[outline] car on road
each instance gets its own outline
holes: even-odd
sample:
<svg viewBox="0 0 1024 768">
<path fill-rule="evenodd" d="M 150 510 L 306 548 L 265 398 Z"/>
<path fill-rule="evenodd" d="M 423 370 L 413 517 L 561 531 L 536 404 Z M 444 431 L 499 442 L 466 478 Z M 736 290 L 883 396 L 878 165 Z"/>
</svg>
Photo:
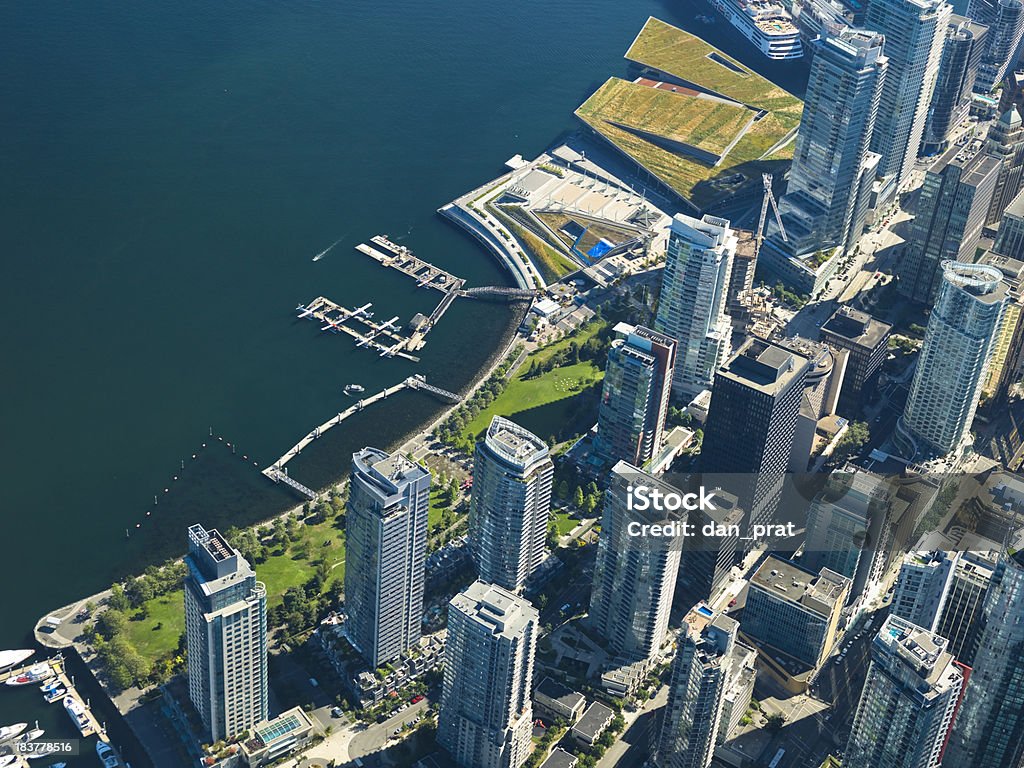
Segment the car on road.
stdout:
<svg viewBox="0 0 1024 768">
<path fill-rule="evenodd" d="M 341 707 L 335 706 L 330 711 L 331 716 L 335 718 L 339 718 L 343 715 L 343 711 Z"/>
</svg>

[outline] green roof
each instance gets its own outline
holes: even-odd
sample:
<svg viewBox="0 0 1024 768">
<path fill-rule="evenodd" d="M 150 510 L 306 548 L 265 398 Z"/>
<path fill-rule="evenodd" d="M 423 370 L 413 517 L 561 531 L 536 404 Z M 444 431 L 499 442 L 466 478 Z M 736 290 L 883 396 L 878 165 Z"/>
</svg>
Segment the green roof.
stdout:
<svg viewBox="0 0 1024 768">
<path fill-rule="evenodd" d="M 653 134 L 719 155 L 731 144 L 757 113 L 741 105 L 640 85 L 612 77 L 578 109 L 578 114 L 589 122 L 599 120 Z"/>
<path fill-rule="evenodd" d="M 651 71 L 651 81 L 680 81 L 693 87 L 691 93 L 685 86 L 672 91 L 673 83 L 652 88 L 652 82 L 630 82 L 612 77 L 576 111 L 576 115 L 600 135 L 680 195 L 701 208 L 737 190 L 736 173 L 746 178 L 738 185 L 760 184 L 760 172 L 781 172 L 792 157 L 793 142 L 803 106 L 800 100 L 742 65 L 699 38 L 651 17 L 628 49 L 626 58 Z M 693 152 L 690 148 L 709 153 L 713 158 Z"/>
<path fill-rule="evenodd" d="M 783 112 L 793 117 L 793 127 L 798 123 L 802 109 L 802 101 L 786 91 L 698 37 L 650 16 L 624 57 L 629 60 L 757 108 Z"/>
</svg>

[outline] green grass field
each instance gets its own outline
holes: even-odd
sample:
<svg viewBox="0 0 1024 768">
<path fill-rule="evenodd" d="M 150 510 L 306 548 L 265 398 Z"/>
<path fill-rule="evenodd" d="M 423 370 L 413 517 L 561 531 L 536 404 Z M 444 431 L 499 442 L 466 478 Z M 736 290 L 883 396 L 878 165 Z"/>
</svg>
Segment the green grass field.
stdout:
<svg viewBox="0 0 1024 768">
<path fill-rule="evenodd" d="M 128 621 L 127 633 L 129 640 L 142 656 L 150 660 L 154 660 L 175 650 L 178 645 L 180 636 L 184 633 L 185 626 L 183 590 L 179 589 L 153 599 L 146 604 L 149 613 L 145 619 Z"/>
<path fill-rule="evenodd" d="M 524 421 L 519 416 L 531 410 L 569 400 L 602 381 L 604 372 L 588 361 L 554 369 L 532 379 L 523 379 L 533 362 L 543 363 L 559 350 L 568 346 L 572 340 L 582 344 L 601 328 L 595 325 L 577 336 L 569 338 L 531 354 L 510 381 L 505 391 L 471 421 L 464 430 L 465 435 L 477 439 L 486 429 L 494 415 L 504 416 L 518 423 Z M 521 425 L 535 431 L 535 426 L 525 422 Z M 546 414 L 546 421 L 559 414 Z M 567 403 L 565 411 L 570 410 Z"/>
<path fill-rule="evenodd" d="M 563 512 L 558 512 L 553 518 L 556 524 L 557 531 L 559 536 L 563 536 L 568 534 L 579 524 L 579 520 L 572 517 L 567 513 Z"/>
<path fill-rule="evenodd" d="M 284 593 L 291 587 L 304 584 L 311 576 L 314 562 L 323 555 L 332 566 L 329 584 L 343 579 L 345 556 L 343 532 L 334 527 L 334 519 L 318 525 L 302 526 L 300 536 L 296 542 L 291 542 L 283 553 L 276 547 L 266 561 L 255 566 L 257 579 L 267 585 L 268 607 L 274 607 L 282 601 Z M 184 632 L 183 592 L 179 589 L 146 602 L 147 616 L 143 619 L 132 619 L 128 624 L 128 636 L 133 646 L 146 658 L 152 661 L 177 648 L 180 635 Z M 302 557 L 307 548 L 309 553 L 308 557 Z"/>
</svg>

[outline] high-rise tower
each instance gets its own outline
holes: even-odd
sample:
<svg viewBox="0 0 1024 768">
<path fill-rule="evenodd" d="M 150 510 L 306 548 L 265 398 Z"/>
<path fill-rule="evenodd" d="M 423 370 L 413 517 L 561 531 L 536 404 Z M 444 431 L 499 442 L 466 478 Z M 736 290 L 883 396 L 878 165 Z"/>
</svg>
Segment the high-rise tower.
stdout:
<svg viewBox="0 0 1024 768">
<path fill-rule="evenodd" d="M 519 768 L 527 758 L 531 747 L 532 723 L 531 689 L 539 619 L 537 611 L 527 600 L 499 587 L 477 581 L 451 599 L 449 604 L 444 676 L 437 733 L 438 742 L 448 750 L 459 764 L 468 768 Z"/>
<path fill-rule="evenodd" d="M 211 742 L 233 737 L 268 717 L 266 588 L 256 578 L 251 566 L 220 533 L 197 524 L 188 529 L 189 551 L 185 558 L 187 569 L 184 592 L 189 695 L 205 726 Z"/>
<path fill-rule="evenodd" d="M 346 520 L 347 552 L 345 591 L 348 638 L 373 668 L 399 656 L 419 640 L 421 635 L 430 478 L 426 469 L 397 453 L 392 455 L 375 448 L 365 448 L 352 456 L 352 471 Z"/>
<path fill-rule="evenodd" d="M 677 345 L 672 390 L 673 398 L 688 401 L 703 390 L 711 388 L 716 369 L 728 354 L 731 328 L 726 312 L 728 284 L 737 238 L 728 220 L 706 215 L 701 220 L 678 213 L 671 224 L 660 298 L 654 329 L 676 340 Z"/>
<path fill-rule="evenodd" d="M 594 444 L 595 453 L 611 465 L 618 461 L 625 461 L 636 466 L 643 466 L 658 454 L 662 446 L 675 362 L 676 342 L 670 336 L 639 326 L 620 323 L 614 329 L 617 336 L 609 350 L 598 415 L 598 431 Z"/>
<path fill-rule="evenodd" d="M 872 643 L 870 664 L 843 761 L 844 768 L 937 768 L 940 764 L 977 767 L 973 762 L 944 762 L 942 756 L 964 680 L 964 670 L 946 649 L 946 639 L 894 616 L 889 616 Z"/>
<path fill-rule="evenodd" d="M 911 172 L 920 146 L 941 57 L 945 34 L 952 8 L 941 0 L 874 0 L 868 4 L 864 26 L 885 35 L 884 49 L 889 65 L 882 91 L 876 125 L 872 135 L 871 150 L 881 155 L 878 175 L 889 180 L 882 192 L 884 200 L 888 200 Z"/>
<path fill-rule="evenodd" d="M 1008 289 L 998 269 L 985 265 L 945 262 L 942 266 L 943 279 L 928 323 L 922 348 L 904 412 L 898 423 L 895 437 L 899 448 L 906 457 L 949 454 L 959 447 L 969 432 L 979 400 L 986 371 L 1007 300 Z"/>
<path fill-rule="evenodd" d="M 476 446 L 473 487 L 469 518 L 469 543 L 481 580 L 515 591 L 521 590 L 544 559 L 554 468 L 546 444 L 531 432 L 500 416 L 494 416 L 484 438 Z"/>
</svg>

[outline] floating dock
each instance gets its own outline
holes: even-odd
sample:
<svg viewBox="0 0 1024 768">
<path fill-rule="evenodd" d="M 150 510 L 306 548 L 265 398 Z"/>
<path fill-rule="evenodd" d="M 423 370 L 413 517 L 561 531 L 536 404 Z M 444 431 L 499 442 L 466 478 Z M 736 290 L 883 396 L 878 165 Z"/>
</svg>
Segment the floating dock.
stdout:
<svg viewBox="0 0 1024 768">
<path fill-rule="evenodd" d="M 417 287 L 429 287 L 444 293 L 462 288 L 466 281 L 434 265 L 415 256 L 408 248 L 395 244 L 383 235 L 375 235 L 370 242 L 374 245 L 360 244 L 355 248 L 383 265 L 397 270 L 417 281 Z"/>
<path fill-rule="evenodd" d="M 367 406 L 382 400 L 406 388 L 425 391 L 455 404 L 461 400 L 460 395 L 426 383 L 425 376 L 414 375 L 393 386 L 389 387 L 371 396 L 359 400 L 354 404 L 311 431 L 275 462 L 263 470 L 263 474 L 276 483 L 283 482 L 311 499 L 316 499 L 317 493 L 288 476 L 286 468 L 287 463 L 315 440 L 349 417 L 361 411 Z"/>
<path fill-rule="evenodd" d="M 406 350 L 416 348 L 413 338 L 404 336 L 398 332 L 397 315 L 384 323 L 375 322 L 369 309 L 373 304 L 368 304 L 356 309 L 350 309 L 338 304 L 323 296 L 319 296 L 307 305 L 299 305 L 296 309 L 299 319 L 307 318 L 324 323 L 320 331 L 347 334 L 355 339 L 357 346 L 365 346 L 376 351 L 383 357 L 399 356 L 417 363 L 420 359 Z M 361 324 L 367 330 L 362 330 L 352 327 L 353 323 Z"/>
</svg>

